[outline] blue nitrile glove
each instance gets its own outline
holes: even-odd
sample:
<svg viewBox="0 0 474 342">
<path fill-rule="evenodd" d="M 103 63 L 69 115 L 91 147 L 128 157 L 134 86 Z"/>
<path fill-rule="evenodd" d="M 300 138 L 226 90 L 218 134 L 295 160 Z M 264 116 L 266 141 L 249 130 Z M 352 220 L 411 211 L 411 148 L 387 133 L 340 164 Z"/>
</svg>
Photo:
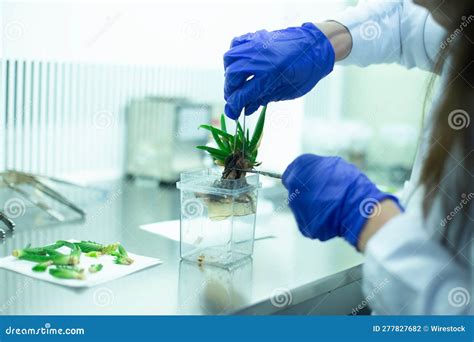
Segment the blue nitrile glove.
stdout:
<svg viewBox="0 0 474 342">
<path fill-rule="evenodd" d="M 265 30 L 249 33 L 233 39 L 230 50 L 224 54 L 225 79 L 224 96 L 226 101 L 225 112 L 227 116 L 233 119 L 237 119 L 245 106 L 245 115 L 249 115 L 256 111 L 259 107 L 270 102 L 298 98 L 309 92 L 319 81 L 333 70 L 335 59 L 335 52 L 330 42 L 324 34 L 312 23 L 306 23 L 299 27 L 292 27 L 282 30 L 269 32 Z"/>
<path fill-rule="evenodd" d="M 386 199 L 391 199 L 401 208 L 397 198 L 391 195 L 382 192 L 355 166 L 338 157 L 325 157 L 306 154 L 299 157 L 290 164 L 283 174 L 282 180 L 289 193 L 288 202 L 295 216 L 300 230 L 304 236 L 324 241 L 337 236 L 345 238 L 352 246 L 357 246 L 358 239 L 362 229 L 369 218 L 380 214 L 380 208 L 379 203 Z"/>
</svg>

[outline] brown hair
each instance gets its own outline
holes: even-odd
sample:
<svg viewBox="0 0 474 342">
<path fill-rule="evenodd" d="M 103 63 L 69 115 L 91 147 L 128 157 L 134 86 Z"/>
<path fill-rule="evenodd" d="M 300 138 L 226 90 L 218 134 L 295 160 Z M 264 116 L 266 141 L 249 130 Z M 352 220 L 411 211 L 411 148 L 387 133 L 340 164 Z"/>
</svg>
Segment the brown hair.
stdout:
<svg viewBox="0 0 474 342">
<path fill-rule="evenodd" d="M 474 111 L 474 15 L 463 16 L 459 21 L 453 21 L 448 30 L 449 34 L 441 46 L 441 52 L 435 68 L 435 74 L 443 74 L 443 86 L 439 99 L 435 99 L 437 104 L 432 113 L 432 122 L 429 152 L 423 165 L 420 182 L 426 189 L 423 205 L 425 219 L 432 209 L 435 198 L 440 197 L 444 215 L 448 214 L 453 208 L 449 200 L 462 198 L 473 193 L 474 179 L 474 123 L 469 123 Z M 464 213 L 461 219 L 462 227 L 455 233 L 454 240 L 448 241 L 446 237 L 451 222 L 444 226 L 445 232 L 442 242 L 445 246 L 455 252 L 468 228 L 467 214 L 473 205 L 469 202 L 463 208 Z M 449 187 L 449 193 L 440 189 L 445 178 L 452 170 L 448 169 L 451 157 L 456 162 L 456 166 L 460 161 L 462 169 L 456 176 L 456 182 Z M 474 6 L 472 2 L 467 7 L 467 13 L 474 13 Z M 429 94 L 433 88 L 434 78 L 430 81 Z"/>
</svg>

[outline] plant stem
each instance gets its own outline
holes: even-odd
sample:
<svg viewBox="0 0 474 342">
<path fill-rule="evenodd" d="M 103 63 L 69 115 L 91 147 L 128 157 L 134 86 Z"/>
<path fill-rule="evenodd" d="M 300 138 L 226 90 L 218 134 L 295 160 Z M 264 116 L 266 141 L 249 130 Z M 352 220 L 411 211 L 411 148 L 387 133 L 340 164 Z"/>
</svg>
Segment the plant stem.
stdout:
<svg viewBox="0 0 474 342">
<path fill-rule="evenodd" d="M 82 280 L 85 279 L 84 270 L 76 267 L 71 267 L 69 268 L 63 267 L 59 268 L 53 268 L 49 270 L 49 273 L 53 276 L 57 278 L 64 279 L 78 279 Z"/>
<path fill-rule="evenodd" d="M 89 267 L 89 272 L 92 273 L 96 273 L 102 270 L 103 266 L 102 264 L 94 264 Z"/>
<path fill-rule="evenodd" d="M 40 263 L 36 265 L 31 269 L 35 272 L 45 272 L 47 268 L 53 264 L 53 262 L 51 261 L 47 261 L 45 262 Z"/>
<path fill-rule="evenodd" d="M 130 265 L 135 261 L 129 257 L 128 254 L 123 246 L 119 244 L 118 247 L 118 252 L 114 253 L 115 258 L 114 262 L 117 264 L 126 265 Z"/>
</svg>

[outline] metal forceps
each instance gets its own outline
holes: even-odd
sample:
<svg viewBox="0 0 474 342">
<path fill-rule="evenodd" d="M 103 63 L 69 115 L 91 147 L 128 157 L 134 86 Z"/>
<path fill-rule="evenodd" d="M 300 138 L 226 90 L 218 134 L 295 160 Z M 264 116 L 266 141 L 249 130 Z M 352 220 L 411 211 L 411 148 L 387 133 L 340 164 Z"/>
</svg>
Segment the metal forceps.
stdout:
<svg viewBox="0 0 474 342">
<path fill-rule="evenodd" d="M 41 178 L 55 182 L 66 184 L 73 186 L 78 186 L 76 184 L 50 177 L 40 176 L 13 170 L 8 170 L 5 172 L 0 173 L 1 181 L 10 189 L 18 193 L 28 201 L 42 210 L 52 217 L 61 222 L 65 220 L 64 216 L 44 202 L 36 198 L 26 191 L 18 186 L 20 184 L 27 184 L 52 199 L 66 206 L 76 213 L 80 215 L 81 219 L 85 217 L 85 212 L 65 197 L 39 180 Z M 1 213 L 5 218 L 9 220 L 4 213 Z M 0 215 L 0 220 L 4 221 Z"/>
</svg>

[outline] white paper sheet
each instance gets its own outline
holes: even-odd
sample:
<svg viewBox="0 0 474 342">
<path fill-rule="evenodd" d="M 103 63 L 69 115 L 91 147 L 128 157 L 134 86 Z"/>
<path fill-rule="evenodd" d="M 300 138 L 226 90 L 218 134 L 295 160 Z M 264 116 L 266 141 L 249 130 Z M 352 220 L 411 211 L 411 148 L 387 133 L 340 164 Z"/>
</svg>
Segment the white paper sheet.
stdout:
<svg viewBox="0 0 474 342">
<path fill-rule="evenodd" d="M 180 220 L 171 220 L 169 221 L 163 221 L 149 224 L 141 225 L 140 228 L 151 233 L 160 235 L 171 240 L 176 241 L 180 241 Z"/>
<path fill-rule="evenodd" d="M 152 266 L 163 263 L 159 259 L 128 253 L 134 261 L 131 265 L 118 265 L 113 262 L 114 256 L 105 255 L 98 258 L 87 257 L 82 253 L 79 267 L 84 268 L 85 276 L 85 280 L 71 279 L 58 279 L 49 274 L 49 271 L 43 272 L 33 272 L 32 268 L 36 263 L 18 259 L 12 256 L 5 257 L 0 259 L 0 267 L 9 270 L 34 278 L 65 286 L 78 288 L 85 287 L 92 287 L 127 275 Z M 90 273 L 88 269 L 90 265 L 101 263 L 103 266 L 102 270 L 96 273 Z"/>
</svg>

